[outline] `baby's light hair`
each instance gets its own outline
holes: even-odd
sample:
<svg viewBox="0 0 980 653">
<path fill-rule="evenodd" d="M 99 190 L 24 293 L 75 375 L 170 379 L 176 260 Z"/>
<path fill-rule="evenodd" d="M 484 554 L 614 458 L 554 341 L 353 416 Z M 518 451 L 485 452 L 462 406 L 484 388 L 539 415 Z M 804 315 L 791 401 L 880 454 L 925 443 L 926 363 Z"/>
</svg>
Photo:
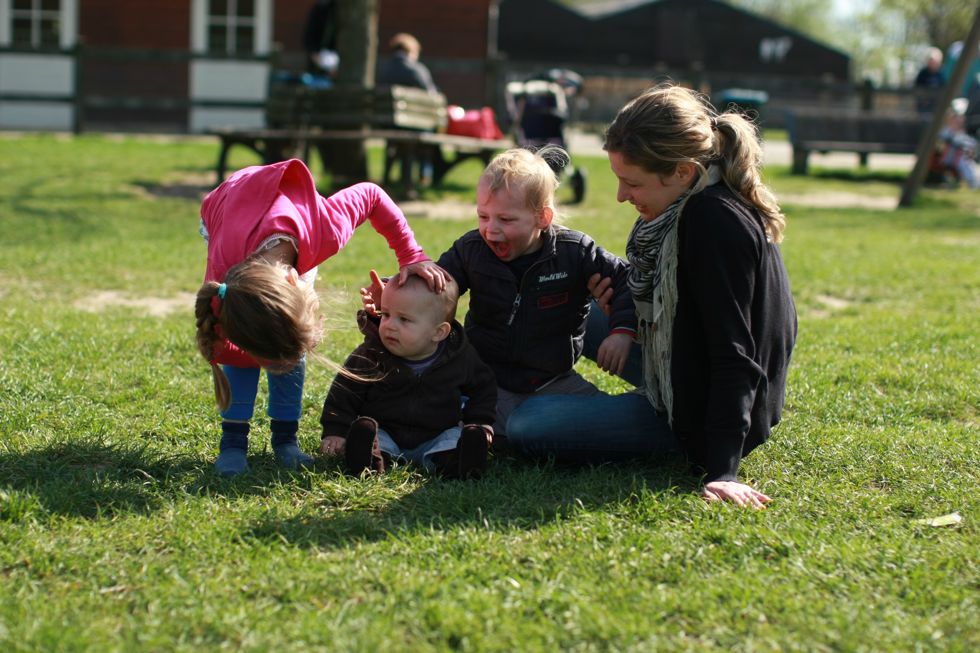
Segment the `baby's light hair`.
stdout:
<svg viewBox="0 0 980 653">
<path fill-rule="evenodd" d="M 746 204 L 755 207 L 765 221 L 765 231 L 770 241 L 781 242 L 785 226 L 785 218 L 771 192 L 761 181 L 762 151 L 756 126 L 740 113 L 729 111 L 718 114 L 705 97 L 689 89 L 670 83 L 664 83 L 646 90 L 622 108 L 606 132 L 604 146 L 605 151 L 621 153 L 628 162 L 649 172 L 667 175 L 672 174 L 679 163 L 692 162 L 700 172 L 700 185 L 706 183 L 706 168 L 713 163 L 719 165 L 723 180 Z"/>
<path fill-rule="evenodd" d="M 295 367 L 307 353 L 312 351 L 322 339 L 322 318 L 319 313 L 319 299 L 310 284 L 295 284 L 289 281 L 290 267 L 257 259 L 248 259 L 229 269 L 224 279 L 225 291 L 223 298 L 219 298 L 219 284 L 214 281 L 206 281 L 198 291 L 195 306 L 198 348 L 202 356 L 211 363 L 218 405 L 223 411 L 229 407 L 231 398 L 227 379 L 215 361 L 215 349 L 222 336 L 253 356 L 273 363 L 276 372 L 285 372 Z M 216 310 L 211 305 L 217 299 Z"/>
<path fill-rule="evenodd" d="M 435 305 L 441 310 L 441 320 L 447 322 L 452 322 L 456 317 L 459 295 L 458 283 L 446 272 L 445 276 L 446 280 L 444 289 L 440 292 L 436 292 L 429 288 L 427 281 L 417 275 L 410 275 L 400 288 L 419 288 L 429 294 L 436 303 Z M 390 280 L 389 284 L 395 282 Z"/>
<path fill-rule="evenodd" d="M 568 155 L 561 147 L 550 145 L 533 152 L 523 148 L 513 148 L 496 155 L 487 166 L 480 178 L 491 192 L 496 192 L 502 188 L 522 192 L 524 196 L 525 206 L 537 215 L 545 208 L 549 208 L 557 214 L 555 194 L 559 185 L 559 180 L 549 161 L 555 161 L 560 169 L 568 160 Z"/>
</svg>

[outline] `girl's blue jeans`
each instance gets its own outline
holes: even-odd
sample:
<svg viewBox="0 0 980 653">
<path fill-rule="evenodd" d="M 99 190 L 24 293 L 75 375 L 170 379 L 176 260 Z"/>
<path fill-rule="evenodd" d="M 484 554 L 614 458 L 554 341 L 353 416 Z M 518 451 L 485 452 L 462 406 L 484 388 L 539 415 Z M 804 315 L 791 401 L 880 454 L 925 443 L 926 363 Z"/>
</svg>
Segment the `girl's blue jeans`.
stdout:
<svg viewBox="0 0 980 653">
<path fill-rule="evenodd" d="M 292 370 L 285 374 L 266 373 L 269 391 L 268 412 L 269 417 L 276 420 L 292 421 L 299 420 L 302 409 L 302 397 L 305 378 L 305 359 Z M 231 391 L 231 406 L 220 414 L 224 420 L 248 422 L 253 416 L 261 368 L 243 368 L 225 365 L 223 369 L 228 379 Z"/>
</svg>

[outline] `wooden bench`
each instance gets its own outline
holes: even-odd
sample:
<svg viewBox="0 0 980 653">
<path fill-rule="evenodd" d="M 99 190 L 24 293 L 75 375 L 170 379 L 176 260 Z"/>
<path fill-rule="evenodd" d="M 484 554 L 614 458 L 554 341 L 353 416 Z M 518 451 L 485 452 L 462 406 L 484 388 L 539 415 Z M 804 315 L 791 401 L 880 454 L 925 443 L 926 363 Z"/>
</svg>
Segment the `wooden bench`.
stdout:
<svg viewBox="0 0 980 653">
<path fill-rule="evenodd" d="M 512 146 L 510 139 L 491 140 L 445 134 L 437 132 L 446 124 L 446 105 L 444 96 L 419 89 L 395 86 L 351 90 L 310 88 L 298 85 L 271 87 L 266 109 L 267 129 L 213 129 L 208 132 L 221 140 L 216 172 L 219 184 L 227 174 L 227 158 L 232 147 L 242 145 L 256 152 L 266 164 L 296 156 L 309 163 L 312 148 L 319 152 L 324 168 L 336 171 L 340 165 L 346 164 L 350 149 L 370 140 L 380 141 L 384 145 L 385 161 L 382 185 L 391 186 L 391 170 L 395 163 L 400 163 L 401 191 L 405 197 L 416 197 L 421 177 L 417 170 L 419 161 L 429 161 L 432 166 L 431 184 L 437 185 L 456 164 L 475 156 L 485 163 L 498 151 Z M 366 162 L 363 169 L 355 172 L 354 176 L 367 179 Z"/>
<path fill-rule="evenodd" d="M 793 153 L 792 174 L 806 174 L 809 154 L 815 152 L 843 151 L 858 153 L 860 165 L 866 166 L 871 153 L 896 153 L 915 154 L 921 137 L 928 125 L 930 116 L 916 113 L 879 112 L 871 111 L 818 109 L 793 109 L 786 112 L 786 122 Z"/>
</svg>

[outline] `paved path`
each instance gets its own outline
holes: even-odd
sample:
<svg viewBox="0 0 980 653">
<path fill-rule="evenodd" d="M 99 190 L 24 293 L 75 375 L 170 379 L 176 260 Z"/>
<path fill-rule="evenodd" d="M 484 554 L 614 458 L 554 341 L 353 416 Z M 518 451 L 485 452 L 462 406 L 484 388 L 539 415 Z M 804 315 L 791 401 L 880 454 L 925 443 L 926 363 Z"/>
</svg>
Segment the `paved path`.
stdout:
<svg viewBox="0 0 980 653">
<path fill-rule="evenodd" d="M 914 165 L 914 156 L 903 154 L 872 154 L 869 158 L 869 168 L 875 170 L 902 170 L 911 171 Z M 837 168 L 858 168 L 858 155 L 853 153 L 839 152 L 831 152 L 826 154 L 812 153 L 809 162 L 810 166 Z M 568 137 L 569 151 L 573 156 L 578 153 L 593 155 L 599 155 L 603 153 L 600 136 L 593 134 L 570 131 Z M 766 164 L 791 165 L 791 147 L 788 141 L 773 141 L 764 143 L 764 160 Z"/>
</svg>

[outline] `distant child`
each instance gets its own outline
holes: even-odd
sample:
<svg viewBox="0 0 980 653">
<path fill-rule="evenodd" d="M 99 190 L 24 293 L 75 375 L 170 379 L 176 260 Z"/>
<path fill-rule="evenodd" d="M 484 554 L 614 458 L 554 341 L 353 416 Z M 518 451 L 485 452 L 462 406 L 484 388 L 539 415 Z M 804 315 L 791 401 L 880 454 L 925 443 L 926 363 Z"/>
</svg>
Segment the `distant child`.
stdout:
<svg viewBox="0 0 980 653">
<path fill-rule="evenodd" d="M 216 395 L 222 418 L 222 437 L 215 469 L 224 476 L 247 472 L 247 439 L 257 391 L 260 368 L 267 369 L 273 453 L 280 465 L 292 469 L 311 464 L 312 458 L 298 449 L 297 435 L 305 373 L 305 355 L 321 341 L 322 333 L 318 299 L 313 287 L 317 265 L 338 252 L 366 219 L 388 242 L 400 264 L 399 284 L 415 273 L 438 291 L 444 286 L 443 272 L 432 264 L 416 241 L 401 211 L 377 185 L 362 182 L 326 198 L 318 194 L 311 173 L 300 160 L 291 160 L 264 166 L 254 166 L 238 171 L 203 199 L 201 232 L 208 244 L 206 280 L 198 291 L 195 308 L 198 347 L 202 356 L 211 363 Z"/>
<path fill-rule="evenodd" d="M 980 185 L 975 165 L 975 161 L 978 151 L 978 141 L 966 133 L 965 126 L 965 116 L 966 102 L 962 98 L 958 98 L 954 103 L 946 118 L 946 123 L 939 135 L 938 154 L 941 168 L 957 187 L 962 180 L 970 189 L 977 189 Z"/>
<path fill-rule="evenodd" d="M 380 300 L 380 320 L 364 311 L 358 312 L 358 323 L 366 339 L 353 351 L 332 385 L 323 406 L 321 452 L 327 455 L 345 454 L 347 472 L 358 477 L 366 468 L 383 474 L 395 459 L 408 461 L 451 478 L 479 477 L 486 468 L 496 401 L 496 388 L 492 372 L 468 342 L 462 326 L 454 319 L 459 294 L 457 284 L 450 279 L 441 293 L 433 292 L 422 280 L 410 277 L 403 285 L 387 284 Z"/>
<path fill-rule="evenodd" d="M 555 225 L 557 179 L 546 157 L 567 156 L 560 148 L 551 146 L 534 153 L 524 149 L 511 149 L 496 156 L 482 173 L 477 188 L 478 228 L 461 236 L 438 262 L 457 282 L 461 292 L 472 291 L 465 326 L 468 337 L 484 361 L 493 369 L 498 385 L 497 417 L 494 426 L 495 436 L 505 435 L 508 416 L 521 402 L 536 394 L 597 394 L 598 389 L 572 369 L 583 351 L 583 339 L 592 298 L 588 281 L 593 274 L 612 279 L 610 334 L 599 347 L 595 362 L 608 373 L 621 374 L 636 335 L 636 316 L 627 283 L 628 267 L 624 261 L 598 247 L 588 235 Z M 361 290 L 368 309 L 380 284 Z"/>
</svg>

